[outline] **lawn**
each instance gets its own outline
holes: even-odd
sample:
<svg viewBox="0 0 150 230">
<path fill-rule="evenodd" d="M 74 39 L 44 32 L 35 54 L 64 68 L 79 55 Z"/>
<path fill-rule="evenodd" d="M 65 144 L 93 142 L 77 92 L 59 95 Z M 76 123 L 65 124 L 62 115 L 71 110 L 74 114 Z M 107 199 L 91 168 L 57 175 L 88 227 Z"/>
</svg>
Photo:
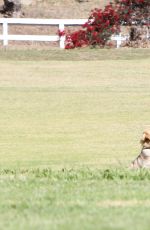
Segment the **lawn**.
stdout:
<svg viewBox="0 0 150 230">
<path fill-rule="evenodd" d="M 126 229 L 149 229 L 150 200 L 149 187 L 150 173 L 146 171 L 133 172 L 127 169 L 131 161 L 140 152 L 140 146 L 139 142 L 143 129 L 150 126 L 149 119 L 150 77 L 150 57 L 149 50 L 90 50 L 65 51 L 53 50 L 49 51 L 21 50 L 1 50 L 0 57 L 0 131 L 0 186 L 0 229 L 94 229 L 107 230 Z"/>
<path fill-rule="evenodd" d="M 90 170 L 86 168 L 80 170 L 61 170 L 53 172 L 49 169 L 38 170 L 9 170 L 1 171 L 0 182 L 1 183 L 0 190 L 0 229 L 14 230 L 19 229 L 34 229 L 38 230 L 42 229 L 47 230 L 51 229 L 72 230 L 84 229 L 95 230 L 113 230 L 117 229 L 122 230 L 132 230 L 133 228 L 137 230 L 148 230 L 150 222 L 149 218 L 150 212 L 150 194 L 149 189 L 150 173 L 145 171 L 137 172 L 131 172 L 123 170 Z"/>
</svg>

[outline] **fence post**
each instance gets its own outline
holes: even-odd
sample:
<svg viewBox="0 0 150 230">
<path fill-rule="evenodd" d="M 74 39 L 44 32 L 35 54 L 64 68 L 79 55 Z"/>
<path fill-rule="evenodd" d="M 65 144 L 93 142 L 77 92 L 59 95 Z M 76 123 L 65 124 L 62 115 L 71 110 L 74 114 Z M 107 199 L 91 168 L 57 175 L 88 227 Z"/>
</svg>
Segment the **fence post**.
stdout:
<svg viewBox="0 0 150 230">
<path fill-rule="evenodd" d="M 66 35 L 60 37 L 60 48 L 64 49 L 65 47 L 65 36 Z M 64 31 L 64 24 L 60 23 L 62 24 L 59 24 L 59 31 Z"/>
<path fill-rule="evenodd" d="M 7 20 L 6 18 L 3 22 L 3 45 L 6 46 L 8 45 L 8 22 L 5 20 Z"/>
<path fill-rule="evenodd" d="M 118 34 L 116 41 L 117 39 L 117 48 L 121 48 L 120 47 L 122 43 L 122 37 L 120 33 L 119 36 Z"/>
</svg>

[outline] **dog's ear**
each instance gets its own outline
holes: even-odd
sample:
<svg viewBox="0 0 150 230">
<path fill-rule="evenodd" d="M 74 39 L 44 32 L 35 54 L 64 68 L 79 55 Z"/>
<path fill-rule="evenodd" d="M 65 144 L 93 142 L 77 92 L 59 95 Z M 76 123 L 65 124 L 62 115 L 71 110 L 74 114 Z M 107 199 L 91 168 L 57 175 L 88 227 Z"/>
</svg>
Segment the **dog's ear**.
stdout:
<svg viewBox="0 0 150 230">
<path fill-rule="evenodd" d="M 145 130 L 143 133 L 143 135 L 140 141 L 140 143 L 143 147 L 146 146 L 148 145 L 146 144 L 150 144 L 150 130 Z"/>
<path fill-rule="evenodd" d="M 150 140 L 150 130 L 145 130 L 143 134 L 143 138 L 142 139 L 144 138 L 144 141 L 146 139 Z"/>
<path fill-rule="evenodd" d="M 147 136 L 147 132 L 145 130 L 143 133 L 142 139 L 141 137 L 140 143 L 143 147 L 145 142 L 146 142 Z"/>
</svg>

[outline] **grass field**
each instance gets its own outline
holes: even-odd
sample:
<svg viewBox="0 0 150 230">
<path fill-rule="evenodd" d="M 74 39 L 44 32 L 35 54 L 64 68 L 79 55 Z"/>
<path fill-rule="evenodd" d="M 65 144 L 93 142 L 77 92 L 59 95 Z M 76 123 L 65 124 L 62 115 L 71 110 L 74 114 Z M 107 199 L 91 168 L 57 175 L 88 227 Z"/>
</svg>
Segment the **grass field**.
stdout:
<svg viewBox="0 0 150 230">
<path fill-rule="evenodd" d="M 111 230 L 139 229 L 149 230 L 150 200 L 149 184 L 150 176 L 149 171 L 140 171 L 134 172 L 127 169 L 130 162 L 140 151 L 139 142 L 143 129 L 150 126 L 149 120 L 150 114 L 149 109 L 150 87 L 150 57 L 149 50 L 87 50 L 63 51 L 54 50 L 48 51 L 22 50 L 1 50 L 0 55 L 0 136 L 0 229 L 90 229 Z"/>
</svg>

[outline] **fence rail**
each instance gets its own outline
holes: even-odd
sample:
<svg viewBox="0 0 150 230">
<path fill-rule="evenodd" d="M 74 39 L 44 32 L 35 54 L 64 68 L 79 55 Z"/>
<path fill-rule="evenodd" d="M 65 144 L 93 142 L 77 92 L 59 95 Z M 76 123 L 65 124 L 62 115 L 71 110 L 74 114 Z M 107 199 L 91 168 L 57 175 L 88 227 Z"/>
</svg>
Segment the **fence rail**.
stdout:
<svg viewBox="0 0 150 230">
<path fill-rule="evenodd" d="M 8 45 L 9 41 L 43 41 L 47 42 L 58 41 L 59 43 L 60 48 L 64 49 L 65 47 L 65 36 L 62 36 L 60 37 L 56 35 L 17 35 L 19 34 L 14 35 L 10 35 L 9 32 L 9 24 L 18 25 L 26 25 L 37 26 L 35 25 L 58 26 L 59 31 L 63 31 L 65 28 L 65 26 L 76 26 L 85 24 L 87 21 L 87 19 L 40 19 L 22 18 L 0 18 L 0 24 L 2 24 L 2 33 L 0 36 L 0 40 L 3 41 L 3 45 L 6 46 Z M 127 39 L 127 37 L 123 37 L 120 35 L 115 35 L 113 36 L 112 36 L 111 40 L 115 40 L 117 44 L 117 48 L 119 48 L 122 42 L 123 41 Z"/>
</svg>

